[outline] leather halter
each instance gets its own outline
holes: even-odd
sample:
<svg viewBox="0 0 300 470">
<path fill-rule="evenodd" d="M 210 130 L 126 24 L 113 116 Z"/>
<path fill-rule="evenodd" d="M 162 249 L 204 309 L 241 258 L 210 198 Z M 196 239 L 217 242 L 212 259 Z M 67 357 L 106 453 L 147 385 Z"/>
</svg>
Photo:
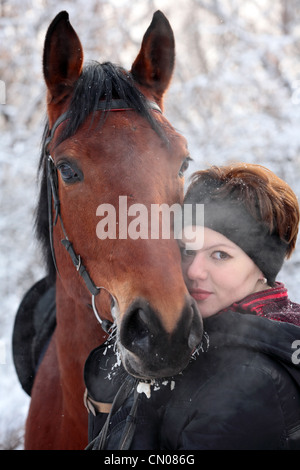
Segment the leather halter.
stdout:
<svg viewBox="0 0 300 470">
<path fill-rule="evenodd" d="M 102 320 L 95 306 L 95 297 L 100 293 L 101 289 L 106 290 L 110 295 L 112 299 L 112 304 L 111 311 L 118 306 L 116 298 L 104 287 L 97 287 L 91 278 L 82 260 L 80 255 L 76 253 L 70 241 L 65 229 L 62 219 L 60 209 L 60 203 L 58 191 L 58 180 L 57 169 L 48 149 L 49 145 L 53 139 L 56 130 L 61 123 L 68 119 L 68 112 L 65 112 L 57 119 L 49 133 L 44 145 L 44 155 L 47 160 L 47 184 L 48 206 L 49 232 L 50 244 L 52 256 L 56 271 L 59 274 L 56 261 L 53 243 L 53 228 L 59 219 L 62 229 L 65 238 L 61 242 L 66 249 L 71 259 L 74 266 L 83 279 L 92 296 L 92 307 L 95 315 L 103 330 L 108 333 L 113 325 L 113 323 L 106 319 Z M 127 104 L 125 100 L 120 99 L 116 99 L 111 101 L 108 108 L 105 101 L 100 101 L 96 110 L 101 110 L 106 112 L 113 111 L 121 111 L 132 110 L 133 108 Z M 147 101 L 149 108 L 163 113 L 157 103 L 151 101 Z M 55 212 L 55 217 L 53 222 L 52 209 L 52 198 Z"/>
</svg>

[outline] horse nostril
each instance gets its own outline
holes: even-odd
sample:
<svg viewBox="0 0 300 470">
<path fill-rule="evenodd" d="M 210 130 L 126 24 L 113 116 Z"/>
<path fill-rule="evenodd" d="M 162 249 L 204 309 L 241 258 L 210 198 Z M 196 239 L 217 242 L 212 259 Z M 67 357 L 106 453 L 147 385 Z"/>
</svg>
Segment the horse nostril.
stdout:
<svg viewBox="0 0 300 470">
<path fill-rule="evenodd" d="M 148 316 L 143 308 L 135 308 L 129 313 L 127 318 L 126 323 L 123 327 L 123 331 L 126 332 L 121 339 L 122 344 L 129 350 L 131 351 L 139 349 L 145 351 L 149 350 L 150 342 L 150 332 L 148 326 Z"/>
<path fill-rule="evenodd" d="M 135 330 L 135 335 L 137 339 L 141 339 L 149 335 L 149 330 L 147 326 L 147 318 L 146 314 L 143 309 L 139 308 L 140 309 L 137 309 L 134 315 L 134 320 L 135 326 L 136 332 Z"/>
</svg>

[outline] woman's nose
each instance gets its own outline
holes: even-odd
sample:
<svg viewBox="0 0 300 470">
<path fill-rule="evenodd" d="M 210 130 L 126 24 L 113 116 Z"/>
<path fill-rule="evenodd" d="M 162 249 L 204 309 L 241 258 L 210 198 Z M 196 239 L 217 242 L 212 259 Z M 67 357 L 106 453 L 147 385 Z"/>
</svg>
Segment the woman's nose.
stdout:
<svg viewBox="0 0 300 470">
<path fill-rule="evenodd" d="M 190 280 L 195 280 L 200 279 L 202 280 L 207 278 L 208 273 L 204 257 L 200 255 L 202 254 L 200 253 L 196 253 L 198 254 L 194 257 L 187 270 L 187 275 Z"/>
</svg>

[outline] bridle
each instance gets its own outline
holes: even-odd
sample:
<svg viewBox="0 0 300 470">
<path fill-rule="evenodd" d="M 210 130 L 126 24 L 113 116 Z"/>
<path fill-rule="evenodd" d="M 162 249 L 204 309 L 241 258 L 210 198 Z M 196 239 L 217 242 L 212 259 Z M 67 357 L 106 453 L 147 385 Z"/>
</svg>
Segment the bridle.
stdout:
<svg viewBox="0 0 300 470">
<path fill-rule="evenodd" d="M 64 236 L 61 242 L 67 251 L 76 270 L 84 281 L 92 297 L 92 306 L 94 313 L 102 328 L 105 332 L 109 333 L 113 325 L 112 322 L 106 319 L 101 319 L 95 304 L 95 297 L 103 290 L 109 293 L 112 299 L 111 311 L 114 318 L 114 310 L 118 308 L 118 304 L 116 298 L 104 287 L 99 287 L 95 285 L 82 261 L 81 255 L 76 253 L 65 229 L 61 215 L 60 206 L 60 201 L 58 191 L 58 180 L 57 169 L 53 159 L 49 151 L 49 146 L 53 139 L 56 130 L 62 122 L 68 119 L 68 112 L 65 112 L 56 120 L 45 142 L 43 150 L 44 158 L 47 159 L 47 187 L 48 209 L 49 233 L 50 244 L 52 256 L 55 268 L 59 275 L 56 260 L 53 242 L 53 228 L 59 219 Z M 126 111 L 134 109 L 127 104 L 125 100 L 119 99 L 114 99 L 109 104 L 109 108 L 105 101 L 99 101 L 97 109 L 107 112 L 112 111 Z M 161 109 L 155 102 L 147 101 L 148 107 L 161 113 Z M 54 208 L 55 215 L 53 221 L 52 206 L 52 199 Z"/>
</svg>

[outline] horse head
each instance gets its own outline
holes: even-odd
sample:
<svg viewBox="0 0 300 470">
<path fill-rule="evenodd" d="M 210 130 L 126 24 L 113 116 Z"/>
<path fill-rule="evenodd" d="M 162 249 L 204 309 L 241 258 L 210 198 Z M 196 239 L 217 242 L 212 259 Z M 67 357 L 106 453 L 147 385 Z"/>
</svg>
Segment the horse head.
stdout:
<svg viewBox="0 0 300 470">
<path fill-rule="evenodd" d="M 43 66 L 47 90 L 48 124 L 46 130 L 42 163 L 44 176 L 37 220 L 38 233 L 44 242 L 49 260 L 50 272 L 54 272 L 49 247 L 52 246 L 59 274 L 56 278 L 58 327 L 68 318 L 68 327 L 82 338 L 90 349 L 87 330 L 101 343 L 103 333 L 92 318 L 92 304 L 103 325 L 108 322 L 116 324 L 118 347 L 124 366 L 130 374 L 142 378 L 169 377 L 181 371 L 187 364 L 193 351 L 202 339 L 202 322 L 195 303 L 188 293 L 182 276 L 180 253 L 171 229 L 169 237 L 153 236 L 151 229 L 151 215 L 154 207 L 181 205 L 183 198 L 183 174 L 188 157 L 187 143 L 162 114 L 164 94 L 168 87 L 173 73 L 175 52 L 173 33 L 168 21 L 161 12 L 156 12 L 142 42 L 141 48 L 129 72 L 110 63 L 94 62 L 84 66 L 82 45 L 65 12 L 60 12 L 50 26 L 45 39 Z M 68 311 L 68 300 L 85 312 L 80 319 Z M 48 207 L 50 214 L 49 222 L 44 203 L 48 178 Z M 50 232 L 44 229 L 50 223 Z"/>
</svg>

